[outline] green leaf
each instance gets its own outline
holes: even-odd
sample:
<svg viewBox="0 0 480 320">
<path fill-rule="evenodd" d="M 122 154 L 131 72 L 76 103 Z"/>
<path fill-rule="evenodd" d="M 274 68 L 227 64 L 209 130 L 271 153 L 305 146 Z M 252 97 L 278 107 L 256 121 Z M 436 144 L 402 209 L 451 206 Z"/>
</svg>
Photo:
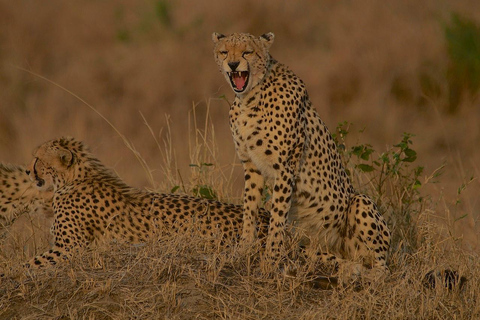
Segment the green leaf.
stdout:
<svg viewBox="0 0 480 320">
<path fill-rule="evenodd" d="M 370 156 L 373 152 L 373 149 L 369 149 L 367 148 L 361 155 L 361 159 L 365 160 L 369 160 Z"/>
<path fill-rule="evenodd" d="M 177 185 L 178 186 L 174 186 L 171 190 L 171 193 L 174 193 L 181 187 Z"/>
<path fill-rule="evenodd" d="M 424 167 L 422 166 L 418 166 L 415 170 L 415 176 L 417 176 L 417 177 L 421 175 L 423 173 Z"/>
<path fill-rule="evenodd" d="M 359 145 L 361 146 L 356 146 L 352 147 L 352 153 L 357 156 L 359 156 L 363 153 L 364 147 L 363 145 Z"/>
<path fill-rule="evenodd" d="M 216 194 L 211 187 L 210 187 L 206 185 L 202 185 L 195 187 L 193 190 L 194 194 L 203 198 L 214 200 L 212 199 L 217 199 L 217 195 Z"/>
<path fill-rule="evenodd" d="M 417 152 L 411 149 L 408 148 L 404 150 L 404 153 L 406 157 L 403 159 L 402 160 L 402 161 L 407 162 L 412 162 L 416 160 L 417 156 Z"/>
<path fill-rule="evenodd" d="M 380 156 L 380 160 L 384 163 L 389 163 L 390 161 L 388 154 L 384 153 Z"/>
<path fill-rule="evenodd" d="M 421 182 L 418 180 L 416 180 L 413 186 L 413 190 L 419 189 L 421 186 Z"/>
<path fill-rule="evenodd" d="M 211 163 L 201 163 L 201 166 L 204 166 L 209 167 L 214 165 Z"/>
<path fill-rule="evenodd" d="M 357 168 L 363 172 L 370 172 L 374 170 L 375 169 L 371 166 L 366 164 L 359 164 L 355 166 L 357 167 L 355 168 Z"/>
</svg>

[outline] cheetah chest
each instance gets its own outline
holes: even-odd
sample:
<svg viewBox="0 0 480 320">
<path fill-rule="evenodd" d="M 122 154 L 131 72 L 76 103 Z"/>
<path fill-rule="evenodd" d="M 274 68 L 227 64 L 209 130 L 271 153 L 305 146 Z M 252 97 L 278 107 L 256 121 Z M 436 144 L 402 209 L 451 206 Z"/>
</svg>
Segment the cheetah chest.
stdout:
<svg viewBox="0 0 480 320">
<path fill-rule="evenodd" d="M 273 147 L 269 140 L 269 134 L 270 130 L 266 118 L 265 112 L 261 109 L 256 107 L 244 108 L 239 107 L 235 102 L 230 111 L 230 123 L 237 154 L 242 162 L 248 161 L 252 161 L 261 172 L 266 179 L 274 178 L 275 171 L 273 167 L 274 161 L 272 157 L 274 153 Z"/>
</svg>

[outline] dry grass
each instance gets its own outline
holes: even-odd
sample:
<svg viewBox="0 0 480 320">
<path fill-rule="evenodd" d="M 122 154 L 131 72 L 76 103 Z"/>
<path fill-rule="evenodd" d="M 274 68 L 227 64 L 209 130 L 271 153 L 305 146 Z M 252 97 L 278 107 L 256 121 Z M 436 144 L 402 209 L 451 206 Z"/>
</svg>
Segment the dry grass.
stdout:
<svg viewBox="0 0 480 320">
<path fill-rule="evenodd" d="M 101 2 L 66 3 L 56 0 L 45 3 L 0 1 L 0 153 L 2 162 L 27 163 L 35 146 L 61 135 L 71 135 L 88 143 L 96 154 L 130 184 L 167 192 L 176 187 L 191 195 L 197 186 L 211 186 L 221 200 L 239 203 L 243 182 L 228 128 L 228 103 L 232 95 L 212 60 L 210 32 L 248 31 L 257 34 L 272 30 L 277 36 L 272 50 L 274 57 L 287 64 L 305 81 L 314 105 L 331 130 L 344 119 L 353 123 L 349 143 L 370 143 L 379 154 L 398 142 L 403 132 L 415 132 L 414 147 L 420 157 L 415 162 L 425 166 L 420 196 L 407 210 L 412 219 L 405 221 L 403 198 L 409 189 L 399 180 L 389 179 L 389 193 L 377 195 L 371 176 L 355 172 L 355 185 L 378 199 L 395 235 L 389 264 L 393 273 L 385 279 L 363 284 L 362 291 L 351 287 L 324 290 L 314 287 L 307 266 L 298 266 L 295 278 L 279 273 L 270 278 L 261 277 L 255 255 L 243 256 L 233 248 L 220 252 L 205 248 L 200 239 L 183 236 L 131 248 L 114 243 L 98 246 L 58 269 L 19 274 L 18 267 L 27 257 L 48 247 L 45 216 L 32 216 L 16 222 L 7 233 L 0 250 L 0 265 L 8 270 L 0 282 L 0 319 L 129 319 L 133 318 L 206 319 L 474 319 L 480 317 L 478 302 L 479 263 L 478 190 L 479 167 L 480 115 L 478 97 L 464 100 L 455 114 L 446 113 L 447 85 L 445 74 L 448 62 L 442 29 L 453 11 L 480 22 L 480 6 L 476 1 L 406 1 L 357 3 L 296 1 L 234 2 L 213 1 L 210 5 L 185 1 Z M 451 292 L 440 287 L 426 291 L 421 282 L 428 270 L 455 269 L 468 279 L 466 287 Z M 104 115 L 114 128 L 71 94 L 16 67 L 29 69 L 69 89 Z M 441 94 L 433 96 L 425 92 L 420 75 L 426 75 L 441 87 Z M 167 15 L 154 13 L 159 4 L 167 4 Z M 437 180 L 430 177 L 444 163 L 443 173 Z"/>
<path fill-rule="evenodd" d="M 455 266 L 460 273 L 470 279 L 469 283 L 460 290 L 449 291 L 443 288 L 427 289 L 422 284 L 423 275 L 434 266 L 443 267 L 438 265 L 445 252 L 435 247 L 422 247 L 413 255 L 395 254 L 392 258 L 396 264 L 396 270 L 386 279 L 363 284 L 362 290 L 351 287 L 323 290 L 314 287 L 310 273 L 300 266 L 295 277 L 280 273 L 268 278 L 262 276 L 255 261 L 256 256 L 243 256 L 231 248 L 220 252 L 205 249 L 201 240 L 190 235 L 185 237 L 178 236 L 136 247 L 129 247 L 111 243 L 96 248 L 79 256 L 72 262 L 52 270 L 44 270 L 3 278 L 0 288 L 0 317 L 16 319 L 148 319 L 152 318 L 183 319 L 403 319 L 474 319 L 480 315 L 480 310 L 476 302 L 479 294 L 475 281 L 480 275 L 478 264 L 470 255 L 455 252 Z M 17 258 L 11 263 L 20 263 Z"/>
</svg>

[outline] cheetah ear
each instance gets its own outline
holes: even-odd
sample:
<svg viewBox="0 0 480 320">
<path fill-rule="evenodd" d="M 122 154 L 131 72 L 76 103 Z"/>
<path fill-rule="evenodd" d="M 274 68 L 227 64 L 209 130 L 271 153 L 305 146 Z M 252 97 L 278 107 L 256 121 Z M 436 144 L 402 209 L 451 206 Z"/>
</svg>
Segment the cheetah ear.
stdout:
<svg viewBox="0 0 480 320">
<path fill-rule="evenodd" d="M 212 41 L 215 43 L 217 43 L 220 39 L 225 38 L 225 35 L 215 32 L 212 35 Z"/>
<path fill-rule="evenodd" d="M 270 32 L 268 33 L 266 33 L 260 36 L 259 38 L 266 48 L 268 50 L 273 43 L 274 39 L 274 33 Z"/>
<path fill-rule="evenodd" d="M 72 165 L 73 165 L 74 159 L 75 158 L 73 153 L 70 151 L 66 149 L 59 149 L 58 151 L 60 162 L 68 168 Z"/>
</svg>

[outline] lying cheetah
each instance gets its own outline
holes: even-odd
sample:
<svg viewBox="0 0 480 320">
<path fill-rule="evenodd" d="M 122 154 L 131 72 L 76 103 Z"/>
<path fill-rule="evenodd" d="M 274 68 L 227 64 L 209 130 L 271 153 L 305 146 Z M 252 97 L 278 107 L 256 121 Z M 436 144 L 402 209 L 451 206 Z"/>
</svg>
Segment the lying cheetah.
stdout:
<svg viewBox="0 0 480 320">
<path fill-rule="evenodd" d="M 265 180 L 273 185 L 271 217 L 267 240 L 267 257 L 277 258 L 284 241 L 286 219 L 293 221 L 298 230 L 307 234 L 309 246 L 321 251 L 324 260 L 352 259 L 361 263 L 361 267 L 386 269 L 386 258 L 390 243 L 390 232 L 375 204 L 368 196 L 356 193 L 346 173 L 332 136 L 311 105 L 304 83 L 289 68 L 273 59 L 268 51 L 274 40 L 274 33 L 267 33 L 258 38 L 246 33 L 236 33 L 226 36 L 215 32 L 212 36 L 214 44 L 214 57 L 223 74 L 236 95 L 229 112 L 230 124 L 237 153 L 244 168 L 245 179 L 244 200 L 244 221 L 242 237 L 247 243 L 253 241 L 255 234 L 255 219 L 264 187 Z"/>
<path fill-rule="evenodd" d="M 225 242 L 236 238 L 242 225 L 242 206 L 226 204 L 217 201 L 174 194 L 166 194 L 143 191 L 127 186 L 122 180 L 90 153 L 83 143 L 69 137 L 49 141 L 41 145 L 34 153 L 34 159 L 27 172 L 34 183 L 40 188 L 53 187 L 54 192 L 53 203 L 55 221 L 53 226 L 54 244 L 52 249 L 32 259 L 27 266 L 38 267 L 50 264 L 56 264 L 73 255 L 76 249 L 80 249 L 101 238 L 122 239 L 132 243 L 144 242 L 155 234 L 182 232 L 197 230 L 207 237 L 218 239 Z M 262 233 L 267 233 L 268 212 L 262 212 L 265 219 Z"/>
</svg>

